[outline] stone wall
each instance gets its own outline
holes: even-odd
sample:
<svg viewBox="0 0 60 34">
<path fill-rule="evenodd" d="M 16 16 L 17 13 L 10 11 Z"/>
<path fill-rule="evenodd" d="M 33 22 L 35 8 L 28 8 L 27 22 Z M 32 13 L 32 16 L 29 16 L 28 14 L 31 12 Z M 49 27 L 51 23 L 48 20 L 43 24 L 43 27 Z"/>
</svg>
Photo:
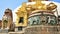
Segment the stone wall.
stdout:
<svg viewBox="0 0 60 34">
<path fill-rule="evenodd" d="M 24 34 L 60 34 L 60 26 L 30 26 L 32 27 L 27 27 L 25 30 Z"/>
<path fill-rule="evenodd" d="M 9 32 L 9 34 L 60 34 L 60 26 L 30 26 L 26 27 L 23 31 L 19 32 Z"/>
</svg>

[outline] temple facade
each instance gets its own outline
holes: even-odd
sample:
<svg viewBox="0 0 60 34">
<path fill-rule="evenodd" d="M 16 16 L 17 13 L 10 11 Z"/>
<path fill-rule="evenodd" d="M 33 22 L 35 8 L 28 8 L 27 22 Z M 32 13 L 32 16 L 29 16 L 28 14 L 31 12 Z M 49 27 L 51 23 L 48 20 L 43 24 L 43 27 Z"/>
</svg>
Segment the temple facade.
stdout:
<svg viewBox="0 0 60 34">
<path fill-rule="evenodd" d="M 36 10 L 36 13 L 34 10 L 30 15 L 28 20 L 28 24 L 29 26 L 40 25 L 57 25 L 57 17 L 52 13 L 54 12 L 48 11 L 48 12 L 43 10 L 39 11 L 41 10 Z"/>
<path fill-rule="evenodd" d="M 27 12 L 25 8 L 26 8 L 26 3 L 23 3 L 21 8 L 18 9 L 16 13 L 17 15 L 16 24 L 16 28 L 17 30 L 21 30 L 27 26 Z"/>
<path fill-rule="evenodd" d="M 49 22 L 49 23 L 51 22 L 53 24 L 57 24 L 56 22 L 58 21 L 56 21 L 57 18 L 54 16 L 54 12 L 56 12 L 56 10 L 55 11 L 53 11 L 56 8 L 58 7 L 54 3 L 50 3 L 47 5 L 46 4 L 42 3 L 43 1 L 40 0 L 27 0 L 30 1 L 30 4 L 25 2 L 24 3 L 22 3 L 22 6 L 20 8 L 18 8 L 17 12 L 16 12 L 17 18 L 16 18 L 16 24 L 15 25 L 16 25 L 16 28 L 15 29 L 17 32 L 18 30 L 23 30 L 23 28 L 25 28 L 26 26 L 28 26 L 28 25 L 32 25 L 32 24 L 39 24 L 40 25 L 40 24 L 45 24 L 46 22 Z M 51 22 L 51 19 L 54 23 Z M 31 4 L 31 2 L 35 2 Z M 52 14 L 51 16 L 50 14 Z M 43 21 L 44 23 L 42 23 Z M 50 6 L 50 5 L 52 5 Z M 37 15 L 37 14 L 39 14 Z M 45 14 L 47 14 L 45 15 Z M 38 15 L 40 15 L 38 16 Z M 49 16 L 47 17 L 47 16 Z M 42 19 L 40 20 L 40 19 Z M 49 20 L 47 21 L 47 20 Z M 35 14 L 36 13 L 36 14 Z M 34 16 L 33 16 L 34 15 Z M 36 15 L 36 16 L 35 15 Z M 52 18 L 51 18 L 52 17 Z M 29 23 L 29 24 L 28 24 Z"/>
</svg>

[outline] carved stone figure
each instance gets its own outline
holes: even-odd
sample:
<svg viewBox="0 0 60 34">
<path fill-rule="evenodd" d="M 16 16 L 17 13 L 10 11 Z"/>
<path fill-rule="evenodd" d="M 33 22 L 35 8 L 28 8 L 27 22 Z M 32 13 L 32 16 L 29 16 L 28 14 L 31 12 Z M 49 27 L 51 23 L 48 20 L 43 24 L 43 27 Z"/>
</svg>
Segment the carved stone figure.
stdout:
<svg viewBox="0 0 60 34">
<path fill-rule="evenodd" d="M 7 8 L 4 13 L 2 20 L 2 26 L 3 24 L 2 28 L 5 29 L 9 29 L 9 28 L 13 21 L 12 12 L 12 10 L 8 9 L 10 8 Z"/>
</svg>

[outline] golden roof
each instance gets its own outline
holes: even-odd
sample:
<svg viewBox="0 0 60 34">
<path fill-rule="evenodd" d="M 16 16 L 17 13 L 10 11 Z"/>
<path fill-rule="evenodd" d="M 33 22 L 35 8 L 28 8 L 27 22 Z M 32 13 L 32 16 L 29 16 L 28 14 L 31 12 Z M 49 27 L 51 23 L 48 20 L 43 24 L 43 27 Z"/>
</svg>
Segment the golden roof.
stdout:
<svg viewBox="0 0 60 34">
<path fill-rule="evenodd" d="M 23 3 L 21 8 L 18 9 L 18 13 L 21 11 L 30 11 L 41 10 L 50 10 L 51 11 L 57 8 L 57 6 L 53 3 L 49 3 L 48 5 L 44 4 L 40 1 L 36 1 L 35 4 L 31 4 L 27 5 L 26 3 Z"/>
</svg>

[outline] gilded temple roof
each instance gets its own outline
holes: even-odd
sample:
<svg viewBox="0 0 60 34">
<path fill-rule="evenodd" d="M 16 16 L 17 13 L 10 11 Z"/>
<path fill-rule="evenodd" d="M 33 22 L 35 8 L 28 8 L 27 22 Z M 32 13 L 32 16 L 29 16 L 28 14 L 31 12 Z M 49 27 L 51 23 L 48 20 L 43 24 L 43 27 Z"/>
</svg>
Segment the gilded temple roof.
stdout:
<svg viewBox="0 0 60 34">
<path fill-rule="evenodd" d="M 51 1 L 41 1 L 44 6 L 45 3 L 45 6 L 52 2 L 53 3 L 56 5 L 57 5 L 58 14 L 60 10 L 59 7 L 59 3 Z M 16 16 L 16 12 L 18 12 L 19 11 L 20 13 L 20 8 L 23 6 L 21 5 L 15 9 L 13 13 L 15 15 L 13 16 Z M 27 7 L 29 5 L 33 5 L 37 3 L 35 2 L 26 2 Z M 14 19 L 15 18 L 17 17 L 14 17 Z M 22 8 L 22 10 L 23 10 L 23 9 Z M 29 11 L 28 10 L 28 12 L 29 12 Z M 55 15 L 56 15 L 56 14 L 55 13 Z"/>
</svg>

